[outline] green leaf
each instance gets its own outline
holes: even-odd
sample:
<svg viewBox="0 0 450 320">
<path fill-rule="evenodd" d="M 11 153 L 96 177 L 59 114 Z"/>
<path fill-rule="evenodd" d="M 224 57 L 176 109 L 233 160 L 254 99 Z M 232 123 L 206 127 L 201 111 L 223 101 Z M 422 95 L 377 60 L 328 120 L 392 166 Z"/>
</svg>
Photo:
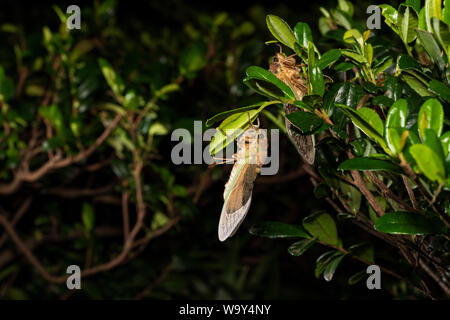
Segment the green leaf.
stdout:
<svg viewBox="0 0 450 320">
<path fill-rule="evenodd" d="M 207 46 L 203 40 L 198 40 L 186 47 L 180 52 L 179 57 L 179 62 L 178 60 L 179 68 L 181 73 L 189 78 L 193 78 L 196 72 L 200 70 L 206 66 L 206 59 L 205 59 L 207 52 Z"/>
<path fill-rule="evenodd" d="M 400 167 L 391 162 L 383 160 L 364 157 L 356 158 L 348 159 L 341 163 L 338 167 L 339 170 L 347 170 L 370 171 L 388 171 L 394 173 L 403 173 Z"/>
<path fill-rule="evenodd" d="M 372 244 L 365 242 L 354 245 L 352 245 L 348 250 L 351 255 L 356 256 L 370 262 L 374 263 L 374 249 Z"/>
<path fill-rule="evenodd" d="M 427 234 L 434 234 L 444 232 L 444 227 L 439 220 L 431 219 L 419 214 L 407 212 L 388 212 L 377 220 L 374 226 L 374 228 L 378 231 L 391 234 L 406 234 L 410 235 Z"/>
<path fill-rule="evenodd" d="M 301 130 L 303 135 L 309 135 L 315 132 L 318 128 L 322 126 L 324 122 L 324 120 L 311 112 L 297 111 L 286 115 L 287 119 L 296 127 Z"/>
<path fill-rule="evenodd" d="M 429 89 L 439 95 L 441 98 L 450 103 L 450 88 L 446 85 L 438 80 L 432 79 L 429 83 Z"/>
<path fill-rule="evenodd" d="M 362 118 L 374 128 L 380 136 L 384 136 L 384 126 L 383 122 L 379 116 L 373 109 L 367 107 L 363 107 L 359 109 L 358 108 L 357 112 L 361 117 Z"/>
<path fill-rule="evenodd" d="M 385 57 L 388 59 L 383 59 L 375 65 L 374 70 L 374 74 L 375 76 L 389 68 L 393 63 L 393 59 L 389 57 Z"/>
<path fill-rule="evenodd" d="M 433 151 L 440 159 L 444 159 L 444 152 L 441 143 L 434 130 L 430 129 L 425 129 L 424 134 L 424 144 L 431 148 Z"/>
<path fill-rule="evenodd" d="M 413 90 L 421 96 L 423 97 L 426 96 L 430 96 L 430 94 L 425 85 L 414 77 L 409 75 L 402 74 L 401 77 L 401 79 L 405 81 Z"/>
<path fill-rule="evenodd" d="M 445 71 L 445 64 L 443 59 L 441 55 L 441 51 L 433 35 L 433 33 L 417 29 L 416 28 L 416 32 L 419 39 L 421 43 L 431 58 L 434 63 L 438 66 L 441 71 Z"/>
<path fill-rule="evenodd" d="M 310 238 L 310 235 L 306 231 L 301 225 L 295 225 L 272 221 L 265 221 L 257 224 L 252 227 L 249 231 L 252 235 L 265 237 L 272 238 L 294 238 L 298 237 L 303 238 Z"/>
<path fill-rule="evenodd" d="M 442 14 L 442 20 L 448 25 L 450 25 L 450 4 L 449 0 L 444 0 L 444 8 Z"/>
<path fill-rule="evenodd" d="M 424 140 L 424 133 L 425 129 L 433 129 L 438 137 L 441 135 L 443 129 L 444 113 L 442 104 L 435 98 L 432 98 L 425 101 L 421 107 L 419 111 L 418 118 L 418 125 L 420 137 Z"/>
<path fill-rule="evenodd" d="M 109 63 L 109 62 L 102 58 L 98 58 L 98 63 L 105 78 L 109 86 L 117 97 L 121 97 L 125 88 L 125 85 L 123 81 L 119 75 L 117 74 Z"/>
<path fill-rule="evenodd" d="M 298 43 L 304 48 L 308 48 L 308 41 L 313 42 L 311 30 L 308 24 L 302 22 L 298 22 L 294 28 L 294 33 Z"/>
<path fill-rule="evenodd" d="M 129 90 L 126 94 L 124 98 L 124 106 L 129 109 L 133 110 L 138 108 L 144 105 L 145 103 L 144 98 L 141 96 L 136 94 L 133 90 Z"/>
<path fill-rule="evenodd" d="M 49 121 L 53 128 L 55 128 L 58 133 L 65 131 L 66 128 L 64 122 L 64 117 L 59 106 L 55 104 L 53 104 L 49 106 L 43 106 L 39 108 L 39 113 L 41 116 Z"/>
<path fill-rule="evenodd" d="M 413 8 L 402 4 L 399 8 L 399 17 L 398 22 L 400 30 L 400 33 L 403 43 L 408 44 L 416 39 L 416 34 L 415 30 L 418 26 L 418 18 L 417 14 Z"/>
<path fill-rule="evenodd" d="M 394 32 L 398 34 L 400 33 L 398 25 L 398 13 L 396 9 L 389 5 L 384 4 L 379 6 L 382 10 L 382 14 L 385 18 L 386 23 Z"/>
<path fill-rule="evenodd" d="M 229 116 L 219 125 L 218 130 L 213 137 L 209 146 L 209 151 L 211 155 L 213 155 L 225 148 L 229 144 L 233 142 L 235 138 L 241 134 L 244 130 L 250 126 L 249 120 L 254 121 L 260 112 L 267 106 L 271 104 L 278 103 L 280 102 L 276 101 L 271 101 L 263 104 L 257 109 L 253 109 L 248 111 L 232 114 Z"/>
<path fill-rule="evenodd" d="M 275 38 L 283 44 L 287 46 L 292 49 L 294 49 L 294 45 L 296 41 L 296 38 L 293 32 L 287 23 L 279 17 L 274 15 L 270 14 L 266 16 L 266 23 L 269 30 Z"/>
<path fill-rule="evenodd" d="M 354 8 L 352 3 L 350 1 L 342 0 L 338 0 L 338 6 L 339 10 L 340 10 L 345 13 L 350 17 L 352 17 L 354 12 Z"/>
<path fill-rule="evenodd" d="M 342 50 L 340 50 L 342 54 L 342 55 L 346 56 L 354 60 L 359 63 L 366 63 L 368 62 L 366 58 L 363 56 L 351 50 L 340 49 Z"/>
<path fill-rule="evenodd" d="M 338 245 L 338 238 L 337 231 L 335 223 L 333 219 L 330 215 L 323 211 L 319 211 L 304 218 L 303 223 L 304 228 L 312 235 L 318 238 L 318 240 L 332 245 Z"/>
<path fill-rule="evenodd" d="M 317 63 L 317 66 L 322 70 L 336 62 L 341 56 L 341 51 L 338 49 L 331 49 L 323 54 L 321 58 Z"/>
<path fill-rule="evenodd" d="M 420 71 L 421 73 L 421 69 L 420 65 L 415 59 L 408 55 L 401 55 L 398 60 L 398 68 L 401 70 L 413 70 Z"/>
<path fill-rule="evenodd" d="M 247 111 L 252 110 L 260 106 L 264 102 L 260 102 L 258 103 L 243 107 L 225 111 L 215 115 L 207 120 L 205 125 L 207 126 L 205 127 L 210 127 L 215 123 L 219 121 L 223 120 L 233 114 L 237 113 L 241 113 Z"/>
<path fill-rule="evenodd" d="M 274 75 L 269 71 L 257 66 L 250 66 L 246 71 L 247 77 L 243 81 L 245 84 L 255 91 L 261 94 L 272 98 L 285 100 L 287 103 L 287 100 L 295 100 L 295 96 L 293 92 L 290 87 L 280 80 Z"/>
<path fill-rule="evenodd" d="M 421 0 L 406 0 L 405 3 L 407 5 L 412 7 L 416 12 L 417 13 L 419 12 L 421 8 L 421 3 L 420 5 Z"/>
<path fill-rule="evenodd" d="M 325 82 L 324 77 L 320 68 L 318 65 L 314 65 L 309 71 L 310 71 L 310 79 L 309 79 L 313 89 L 312 94 L 316 94 L 322 97 L 325 91 Z"/>
<path fill-rule="evenodd" d="M 440 138 L 440 139 L 442 146 L 445 158 L 446 157 L 450 154 L 450 131 L 447 131 L 447 132 L 443 134 Z"/>
<path fill-rule="evenodd" d="M 388 112 L 386 119 L 386 128 L 404 127 L 406 126 L 407 110 L 407 101 L 404 99 L 399 99 L 393 104 L 391 106 Z"/>
<path fill-rule="evenodd" d="M 409 149 L 410 153 L 416 162 L 419 168 L 425 175 L 429 180 L 434 181 L 443 182 L 445 178 L 445 169 L 443 159 L 438 156 L 431 148 L 426 145 L 422 144 L 413 144 Z"/>
<path fill-rule="evenodd" d="M 336 65 L 334 69 L 337 71 L 344 72 L 352 69 L 356 66 L 353 63 L 343 62 Z"/>
<path fill-rule="evenodd" d="M 450 27 L 449 25 L 434 17 L 433 19 L 432 17 L 432 24 L 434 33 L 441 46 L 444 50 L 446 52 L 447 56 L 449 55 L 450 37 Z"/>
<path fill-rule="evenodd" d="M 348 279 L 348 283 L 349 285 L 353 285 L 365 279 L 366 279 L 367 275 L 366 271 L 364 270 L 361 271 L 353 275 Z"/>
<path fill-rule="evenodd" d="M 334 17 L 337 24 L 345 28 L 345 29 L 350 30 L 352 27 L 349 17 L 345 12 L 338 10 L 332 10 L 333 17 Z"/>
<path fill-rule="evenodd" d="M 388 112 L 386 120 L 385 137 L 386 142 L 391 151 L 395 154 L 397 154 L 401 152 L 404 146 L 404 143 L 401 138 L 404 131 L 406 127 L 407 109 L 407 101 L 404 99 L 399 99 L 391 106 Z"/>
<path fill-rule="evenodd" d="M 361 202 L 361 194 L 358 190 L 358 189 L 348 183 L 343 181 L 339 181 L 338 185 L 339 187 L 339 193 L 346 199 L 348 207 L 350 208 L 353 214 L 357 214 L 360 208 Z"/>
<path fill-rule="evenodd" d="M 296 256 L 300 256 L 310 248 L 317 242 L 317 238 L 313 238 L 309 239 L 304 239 L 297 242 L 291 245 L 288 249 L 288 251 L 291 255 Z"/>
<path fill-rule="evenodd" d="M 5 75 L 4 70 L 2 66 L 0 66 L 0 101 L 9 101 L 14 95 L 14 84 L 12 80 L 8 77 Z"/>
<path fill-rule="evenodd" d="M 341 253 L 341 252 L 333 250 L 324 253 L 320 256 L 318 257 L 316 261 L 315 276 L 317 279 L 322 274 L 330 261 L 334 258 L 342 254 Z"/>
<path fill-rule="evenodd" d="M 425 12 L 425 21 L 427 29 L 427 31 L 432 32 L 433 30 L 431 21 L 433 17 L 435 17 L 439 19 L 441 19 L 441 1 L 443 0 L 425 0 L 425 8 L 424 6 Z"/>
<path fill-rule="evenodd" d="M 342 260 L 346 255 L 347 254 L 342 254 L 332 260 L 327 266 L 323 274 L 325 280 L 327 281 L 331 281 L 338 266 Z"/>
<path fill-rule="evenodd" d="M 95 222 L 95 216 L 94 209 L 92 205 L 86 202 L 84 202 L 82 206 L 82 218 L 83 224 L 85 228 L 87 231 L 91 231 L 93 229 Z"/>
<path fill-rule="evenodd" d="M 356 29 L 353 29 L 349 30 L 344 33 L 343 40 L 347 43 L 357 43 L 362 49 L 364 46 L 364 41 L 363 37 L 360 32 Z"/>
<path fill-rule="evenodd" d="M 387 147 L 382 135 L 380 135 L 380 121 L 372 119 L 372 122 L 377 123 L 378 130 L 376 129 L 370 124 L 357 112 L 351 108 L 341 104 L 336 104 L 352 121 L 355 125 L 359 128 L 368 136 L 373 139 L 388 153 L 390 153 L 390 151 Z M 366 118 L 369 114 L 365 114 Z M 381 124 L 382 127 L 382 121 Z"/>
</svg>

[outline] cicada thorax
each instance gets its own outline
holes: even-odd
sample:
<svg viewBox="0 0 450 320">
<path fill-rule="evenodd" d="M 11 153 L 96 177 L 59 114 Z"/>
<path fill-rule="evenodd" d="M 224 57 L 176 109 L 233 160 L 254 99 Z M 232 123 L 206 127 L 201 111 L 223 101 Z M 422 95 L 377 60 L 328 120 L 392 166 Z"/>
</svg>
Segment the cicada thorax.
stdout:
<svg viewBox="0 0 450 320">
<path fill-rule="evenodd" d="M 270 67 L 270 71 L 291 88 L 297 100 L 302 100 L 307 91 L 306 81 L 300 76 L 300 69 L 297 65 L 294 57 L 284 57 L 281 53 L 277 53 L 273 59 Z M 286 117 L 285 124 L 287 133 L 299 153 L 308 164 L 313 164 L 315 159 L 315 142 L 314 135 L 302 135 L 292 130 L 292 126 Z M 284 110 L 286 115 L 299 110 L 297 107 L 291 104 L 284 104 Z"/>
<path fill-rule="evenodd" d="M 237 161 L 247 161 L 251 164 L 255 164 L 261 167 L 265 162 L 267 158 L 267 135 L 265 130 L 253 127 L 252 127 L 243 132 L 243 134 L 237 139 L 237 154 L 236 152 Z"/>
</svg>

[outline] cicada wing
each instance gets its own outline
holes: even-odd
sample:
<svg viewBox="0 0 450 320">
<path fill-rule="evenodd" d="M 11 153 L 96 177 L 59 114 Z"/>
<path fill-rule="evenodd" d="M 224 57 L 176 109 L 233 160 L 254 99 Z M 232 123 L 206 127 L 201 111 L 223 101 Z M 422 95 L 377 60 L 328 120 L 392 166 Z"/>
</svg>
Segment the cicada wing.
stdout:
<svg viewBox="0 0 450 320">
<path fill-rule="evenodd" d="M 256 165 L 245 163 L 236 163 L 230 175 L 230 178 L 225 188 L 224 199 L 224 203 L 219 221 L 218 234 L 219 240 L 223 241 L 234 234 L 244 219 L 250 207 L 252 196 L 253 184 L 256 177 Z"/>
<path fill-rule="evenodd" d="M 315 140 L 314 135 L 301 135 L 297 133 L 293 130 L 291 130 L 291 124 L 286 118 L 285 123 L 287 132 L 291 140 L 295 146 L 297 150 L 304 160 L 310 164 L 313 164 L 315 159 Z M 290 104 L 285 104 L 284 106 L 286 115 L 292 113 L 290 112 L 298 111 L 298 108 Z"/>
<path fill-rule="evenodd" d="M 244 219 L 249 209 L 251 202 L 252 197 L 250 193 L 250 196 L 244 206 L 243 206 L 236 211 L 231 213 L 226 213 L 226 205 L 225 203 L 221 213 L 219 224 L 218 232 L 218 236 L 220 241 L 224 241 L 235 233 Z"/>
</svg>

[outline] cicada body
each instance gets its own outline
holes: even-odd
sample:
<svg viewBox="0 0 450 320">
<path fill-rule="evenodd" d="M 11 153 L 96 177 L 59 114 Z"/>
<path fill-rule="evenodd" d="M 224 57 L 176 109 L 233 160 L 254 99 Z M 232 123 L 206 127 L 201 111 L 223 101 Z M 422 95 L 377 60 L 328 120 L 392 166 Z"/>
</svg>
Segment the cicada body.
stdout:
<svg viewBox="0 0 450 320">
<path fill-rule="evenodd" d="M 250 207 L 252 196 L 253 185 L 257 175 L 260 171 L 267 158 L 267 136 L 266 131 L 258 128 L 252 127 L 245 131 L 238 139 L 237 143 L 238 149 L 235 155 L 236 161 L 230 174 L 229 179 L 225 186 L 224 195 L 224 204 L 221 213 L 219 222 L 218 233 L 219 240 L 223 241 L 232 236 L 236 231 L 244 219 Z"/>
</svg>

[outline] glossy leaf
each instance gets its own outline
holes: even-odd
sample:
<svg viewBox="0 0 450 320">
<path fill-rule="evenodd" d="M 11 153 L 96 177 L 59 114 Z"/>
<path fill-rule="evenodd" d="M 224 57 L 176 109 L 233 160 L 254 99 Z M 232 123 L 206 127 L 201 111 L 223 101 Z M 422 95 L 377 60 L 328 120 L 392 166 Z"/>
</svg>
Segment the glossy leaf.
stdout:
<svg viewBox="0 0 450 320">
<path fill-rule="evenodd" d="M 359 113 L 352 109 L 344 105 L 338 104 L 342 111 L 352 120 L 355 125 L 359 128 L 368 136 L 376 141 L 386 152 L 390 152 L 387 147 L 382 135 L 381 136 L 379 132 L 380 128 L 378 121 L 378 130 L 376 129 L 363 118 Z M 371 122 L 377 122 L 377 120 Z"/>
<path fill-rule="evenodd" d="M 338 167 L 339 170 L 347 170 L 370 171 L 387 171 L 395 173 L 402 173 L 401 168 L 397 165 L 391 162 L 383 160 L 366 157 L 360 157 L 356 158 L 348 159 L 341 163 Z"/>
<path fill-rule="evenodd" d="M 385 19 L 386 24 L 396 33 L 399 34 L 398 19 L 398 13 L 396 9 L 389 5 L 384 4 L 379 6 L 381 8 L 382 12 L 381 12 Z"/>
<path fill-rule="evenodd" d="M 373 263 L 374 261 L 374 249 L 372 244 L 371 243 L 363 242 L 349 247 L 348 250 L 351 255 L 356 256 L 365 260 Z"/>
<path fill-rule="evenodd" d="M 415 144 L 408 149 L 410 153 L 416 162 L 419 168 L 425 175 L 429 180 L 434 181 L 443 182 L 445 178 L 445 169 L 443 159 L 438 156 L 431 148 L 426 145 L 422 144 Z"/>
<path fill-rule="evenodd" d="M 374 226 L 374 228 L 378 231 L 391 234 L 406 234 L 410 235 L 429 234 L 433 234 L 443 232 L 444 228 L 439 220 L 430 219 L 420 214 L 413 213 L 407 212 L 388 212 L 377 220 Z"/>
<path fill-rule="evenodd" d="M 425 5 L 424 9 L 425 13 L 425 21 L 427 29 L 427 31 L 432 32 L 433 30 L 431 21 L 433 17 L 440 19 L 442 15 L 441 12 L 441 1 L 443 0 L 425 0 Z"/>
<path fill-rule="evenodd" d="M 380 117 L 373 109 L 367 107 L 363 107 L 357 110 L 358 115 L 362 117 L 366 122 L 372 126 L 380 136 L 383 136 L 384 132 L 384 126 L 383 122 Z"/>
<path fill-rule="evenodd" d="M 436 155 L 441 159 L 445 158 L 444 157 L 444 152 L 441 143 L 440 139 L 439 139 L 433 129 L 425 129 L 424 134 L 424 144 L 431 148 Z"/>
<path fill-rule="evenodd" d="M 325 91 L 325 82 L 324 77 L 320 68 L 317 64 L 311 68 L 310 73 L 310 81 L 313 89 L 312 93 L 320 96 L 324 96 L 323 95 Z"/>
<path fill-rule="evenodd" d="M 445 132 L 440 138 L 441 144 L 443 149 L 444 155 L 446 158 L 450 153 L 450 131 Z"/>
<path fill-rule="evenodd" d="M 429 96 L 430 94 L 425 85 L 414 77 L 409 75 L 403 74 L 402 73 L 401 79 L 405 81 L 416 93 L 423 97 L 425 96 Z"/>
<path fill-rule="evenodd" d="M 304 48 L 308 48 L 308 41 L 312 42 L 313 41 L 312 37 L 312 33 L 308 23 L 298 22 L 294 28 L 294 34 L 296 38 L 298 43 Z"/>
<path fill-rule="evenodd" d="M 257 109 L 253 109 L 248 111 L 232 114 L 225 119 L 219 126 L 216 133 L 214 135 L 209 146 L 209 151 L 211 155 L 214 155 L 225 148 L 228 145 L 233 142 L 235 138 L 239 136 L 242 132 L 250 126 L 249 120 L 254 121 L 260 112 L 266 107 L 271 104 L 277 103 L 277 101 L 271 101 L 263 104 Z"/>
<path fill-rule="evenodd" d="M 342 253 L 338 251 L 332 250 L 324 253 L 316 259 L 316 267 L 314 272 L 316 278 L 319 278 L 320 276 L 324 271 L 330 262 L 336 257 L 340 256 Z"/>
<path fill-rule="evenodd" d="M 292 30 L 287 23 L 278 16 L 270 14 L 266 16 L 266 23 L 269 30 L 275 38 L 283 44 L 287 46 L 292 49 L 294 49 L 294 45 L 296 41 L 296 38 Z"/>
<path fill-rule="evenodd" d="M 429 89 L 439 95 L 441 98 L 450 103 L 450 88 L 446 85 L 438 80 L 432 79 L 429 83 Z"/>
<path fill-rule="evenodd" d="M 353 51 L 349 50 L 341 49 L 340 52 L 341 50 L 342 55 L 346 56 L 354 60 L 359 63 L 367 63 L 367 59 L 363 56 Z"/>
<path fill-rule="evenodd" d="M 296 127 L 301 130 L 302 134 L 307 135 L 311 134 L 321 126 L 324 124 L 324 120 L 311 112 L 297 111 L 291 113 L 286 116 L 289 121 Z"/>
<path fill-rule="evenodd" d="M 418 26 L 418 18 L 417 14 L 413 8 L 409 6 L 404 5 L 400 5 L 398 22 L 400 30 L 401 38 L 406 45 L 415 40 L 416 36 L 415 30 Z"/>
<path fill-rule="evenodd" d="M 440 70 L 443 71 L 445 68 L 445 64 L 443 59 L 441 55 L 441 51 L 433 35 L 433 33 L 417 29 L 416 28 L 417 35 L 421 43 L 431 58 L 433 62 L 437 64 Z"/>
<path fill-rule="evenodd" d="M 320 211 L 310 215 L 303 220 L 303 225 L 306 230 L 320 241 L 333 245 L 338 245 L 338 238 L 336 226 L 334 221 L 332 217 L 328 214 L 324 212 Z"/>
<path fill-rule="evenodd" d="M 351 285 L 357 284 L 359 282 L 367 278 L 367 274 L 365 270 L 363 270 L 351 276 L 348 280 L 348 284 Z"/>
<path fill-rule="evenodd" d="M 438 41 L 448 56 L 449 55 L 450 37 L 450 27 L 449 25 L 444 23 L 440 20 L 437 18 L 433 17 L 432 19 L 432 23 L 433 31 Z"/>
<path fill-rule="evenodd" d="M 121 96 L 125 87 L 124 83 L 120 76 L 117 74 L 109 63 L 109 62 L 102 58 L 98 58 L 98 63 L 105 78 L 108 84 L 116 96 Z"/>
<path fill-rule="evenodd" d="M 257 66 L 250 66 L 246 71 L 247 77 L 242 81 L 252 89 L 261 94 L 267 96 L 271 98 L 289 100 L 295 100 L 295 96 L 292 90 L 288 86 L 269 71 Z"/>
<path fill-rule="evenodd" d="M 329 263 L 324 271 L 323 275 L 325 280 L 327 281 L 331 281 L 334 275 L 337 268 L 341 262 L 344 257 L 347 256 L 344 254 L 342 254 L 335 258 Z"/>
<path fill-rule="evenodd" d="M 398 68 L 401 70 L 412 70 L 421 71 L 421 69 L 420 65 L 415 59 L 408 55 L 401 55 L 398 59 Z"/>
<path fill-rule="evenodd" d="M 405 99 L 399 99 L 391 106 L 388 112 L 386 120 L 385 137 L 386 142 L 391 151 L 395 154 L 397 154 L 401 152 L 404 146 L 404 141 L 402 141 L 402 135 L 405 130 L 406 126 L 407 112 L 407 103 Z"/>
<path fill-rule="evenodd" d="M 432 98 L 425 101 L 421 107 L 419 111 L 418 118 L 418 125 L 420 137 L 424 140 L 424 133 L 425 129 L 433 129 L 438 137 L 441 135 L 443 129 L 444 115 L 443 107 L 441 103 L 436 99 Z"/>
<path fill-rule="evenodd" d="M 362 49 L 364 46 L 364 41 L 363 37 L 360 32 L 356 29 L 353 29 L 346 31 L 344 34 L 343 40 L 347 43 L 357 43 Z"/>
<path fill-rule="evenodd" d="M 301 225 L 295 225 L 272 221 L 265 221 L 257 224 L 252 227 L 249 232 L 253 235 L 271 238 L 294 238 L 298 237 L 303 238 L 310 238 L 310 235 L 306 231 Z"/>
<path fill-rule="evenodd" d="M 291 255 L 296 256 L 300 256 L 309 249 L 317 242 L 317 238 L 310 238 L 312 239 L 307 239 L 301 240 L 291 245 L 288 249 L 288 251 Z"/>
<path fill-rule="evenodd" d="M 323 54 L 321 58 L 317 63 L 318 67 L 322 70 L 336 62 L 341 56 L 341 51 L 338 49 L 331 49 Z"/>
<path fill-rule="evenodd" d="M 205 125 L 207 126 L 205 127 L 210 127 L 215 123 L 219 121 L 223 120 L 231 115 L 236 113 L 240 113 L 254 109 L 259 107 L 264 102 L 261 102 L 248 106 L 225 111 L 215 115 L 207 120 Z"/>
</svg>

